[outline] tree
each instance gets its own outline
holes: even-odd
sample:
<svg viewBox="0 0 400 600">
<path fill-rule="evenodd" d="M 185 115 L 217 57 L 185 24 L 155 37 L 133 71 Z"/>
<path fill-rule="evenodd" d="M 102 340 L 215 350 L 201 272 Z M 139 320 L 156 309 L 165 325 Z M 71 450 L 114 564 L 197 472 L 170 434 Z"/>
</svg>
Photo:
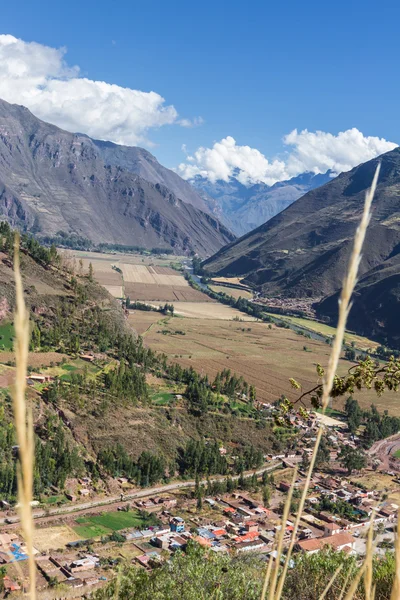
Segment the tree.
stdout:
<svg viewBox="0 0 400 600">
<path fill-rule="evenodd" d="M 319 467 L 323 464 L 329 462 L 330 458 L 330 453 L 327 442 L 325 437 L 322 437 L 318 449 L 316 456 L 315 463 L 315 468 Z"/>
<path fill-rule="evenodd" d="M 256 400 L 256 390 L 254 386 L 255 385 L 250 385 L 249 394 L 249 399 L 251 404 L 254 404 Z"/>
<path fill-rule="evenodd" d="M 347 348 L 345 351 L 345 358 L 350 361 L 354 362 L 356 359 L 356 353 L 354 349 L 352 348 Z"/>
<path fill-rule="evenodd" d="M 358 429 L 361 424 L 362 420 L 362 412 L 357 401 L 350 396 L 346 401 L 345 406 L 345 410 L 347 417 L 348 425 L 350 432 L 354 435 Z"/>
<path fill-rule="evenodd" d="M 342 446 L 340 454 L 338 456 L 339 461 L 343 467 L 347 469 L 349 476 L 354 470 L 358 471 L 365 467 L 367 463 L 365 452 L 360 449 L 354 448 L 350 446 Z"/>
<path fill-rule="evenodd" d="M 264 506 L 268 508 L 270 503 L 271 495 L 271 489 L 269 485 L 265 485 L 262 492 L 263 502 Z"/>
<path fill-rule="evenodd" d="M 201 488 L 199 488 L 197 494 L 197 510 L 200 511 L 201 511 L 202 507 L 203 507 L 202 494 Z"/>
<path fill-rule="evenodd" d="M 302 459 L 300 465 L 300 466 L 302 470 L 307 471 L 308 468 L 310 463 L 309 459 L 308 454 L 304 451 L 302 455 Z"/>
<path fill-rule="evenodd" d="M 89 269 L 88 276 L 89 281 L 92 282 L 93 280 L 94 271 L 92 263 L 90 261 L 89 265 Z"/>
</svg>

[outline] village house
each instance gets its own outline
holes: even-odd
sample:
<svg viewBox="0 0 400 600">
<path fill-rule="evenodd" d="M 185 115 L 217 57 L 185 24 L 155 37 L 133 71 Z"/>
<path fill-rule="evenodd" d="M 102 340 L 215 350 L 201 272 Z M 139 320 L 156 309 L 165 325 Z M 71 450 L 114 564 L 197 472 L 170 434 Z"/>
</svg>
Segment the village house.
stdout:
<svg viewBox="0 0 400 600">
<path fill-rule="evenodd" d="M 260 539 L 259 540 L 249 541 L 245 541 L 238 543 L 235 547 L 238 552 L 246 552 L 250 551 L 252 552 L 261 551 L 267 548 L 264 542 Z"/>
<path fill-rule="evenodd" d="M 95 357 L 91 354 L 81 354 L 80 357 L 81 359 L 91 363 L 95 360 Z"/>
<path fill-rule="evenodd" d="M 346 532 L 322 538 L 315 538 L 298 541 L 295 546 L 295 550 L 305 552 L 308 554 L 313 554 L 321 550 L 324 546 L 329 545 L 335 550 L 338 551 L 348 548 L 350 550 L 354 550 L 355 538 L 350 534 Z"/>
<path fill-rule="evenodd" d="M 7 574 L 3 579 L 4 591 L 5 589 L 6 594 L 17 591 L 21 591 L 21 586 L 15 581 L 11 579 Z"/>
<path fill-rule="evenodd" d="M 35 383 L 40 383 L 42 384 L 47 382 L 51 382 L 54 378 L 49 375 L 38 374 L 32 373 L 26 377 L 27 381 L 29 380 L 33 383 L 30 384 L 32 385 Z"/>
<path fill-rule="evenodd" d="M 183 532 L 185 529 L 185 521 L 180 517 L 172 517 L 169 522 L 171 531 L 179 533 L 179 532 Z"/>
<path fill-rule="evenodd" d="M 87 557 L 80 559 L 74 560 L 74 561 L 70 563 L 69 568 L 70 572 L 73 573 L 90 570 L 95 568 L 96 566 L 96 559 L 98 563 L 98 559 L 93 558 L 95 557 L 89 556 L 91 557 Z"/>
</svg>

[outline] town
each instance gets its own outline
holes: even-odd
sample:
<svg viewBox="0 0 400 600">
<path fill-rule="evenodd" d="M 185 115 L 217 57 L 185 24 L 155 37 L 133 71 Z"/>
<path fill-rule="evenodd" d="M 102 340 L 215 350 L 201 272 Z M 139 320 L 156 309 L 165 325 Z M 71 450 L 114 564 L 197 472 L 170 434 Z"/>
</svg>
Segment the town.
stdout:
<svg viewBox="0 0 400 600">
<path fill-rule="evenodd" d="M 117 478 L 115 484 L 120 490 L 119 498 L 97 497 L 91 479 L 86 477 L 77 482 L 78 493 L 65 492 L 68 503 L 45 509 L 36 501 L 33 508 L 35 520 L 35 562 L 37 570 L 37 589 L 61 595 L 62 590 L 68 590 L 68 597 L 79 597 L 106 584 L 116 572 L 119 564 L 128 562 L 140 569 L 151 570 L 157 568 L 178 551 L 184 552 L 189 544 L 198 544 L 211 552 L 238 555 L 242 553 L 256 554 L 267 563 L 275 560 L 277 539 L 283 534 L 283 551 L 290 545 L 297 514 L 298 500 L 305 486 L 307 459 L 311 455 L 321 414 L 310 412 L 307 418 L 299 413 L 291 415 L 293 425 L 302 435 L 296 449 L 279 455 L 265 455 L 264 467 L 238 478 L 210 477 L 202 480 L 177 482 L 151 489 L 136 489 L 125 476 Z M 399 505 L 394 500 L 400 497 L 400 480 L 396 472 L 380 468 L 376 456 L 372 452 L 365 467 L 345 476 L 338 463 L 339 447 L 355 447 L 356 443 L 343 422 L 324 416 L 328 445 L 326 460 L 314 470 L 296 535 L 294 553 L 314 554 L 326 547 L 362 558 L 366 552 L 367 535 L 371 524 L 375 531 L 376 552 L 383 554 L 393 547 Z M 5 596 L 16 595 L 28 589 L 27 550 L 19 530 L 18 512 L 6 501 L 2 501 L 0 545 L 0 559 Z M 289 490 L 293 493 L 288 518 L 283 521 L 283 512 Z M 264 410 L 272 412 L 273 407 L 264 405 Z M 220 447 L 221 454 L 226 454 L 226 448 Z"/>
</svg>

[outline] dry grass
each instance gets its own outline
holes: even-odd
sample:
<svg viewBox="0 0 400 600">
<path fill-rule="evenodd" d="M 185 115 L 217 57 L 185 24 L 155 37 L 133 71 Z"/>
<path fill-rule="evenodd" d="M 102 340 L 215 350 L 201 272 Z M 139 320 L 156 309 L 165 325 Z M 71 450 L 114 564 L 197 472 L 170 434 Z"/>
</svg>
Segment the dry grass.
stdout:
<svg viewBox="0 0 400 600">
<path fill-rule="evenodd" d="M 253 293 L 249 291 L 225 286 L 221 285 L 209 285 L 208 287 L 213 291 L 219 293 L 224 293 L 231 296 L 236 299 L 240 297 L 246 299 L 253 299 Z"/>
<path fill-rule="evenodd" d="M 63 547 L 70 542 L 76 541 L 80 539 L 78 535 L 74 532 L 72 528 L 67 525 L 62 525 L 58 526 L 52 526 L 34 530 L 34 546 L 41 552 L 47 552 L 50 550 L 55 550 Z"/>
<path fill-rule="evenodd" d="M 26 309 L 23 294 L 23 284 L 20 269 L 19 242 L 19 235 L 16 233 L 14 249 L 14 265 L 16 289 L 16 310 L 14 322 L 15 330 L 16 378 L 13 393 L 13 401 L 14 417 L 18 443 L 19 447 L 20 463 L 18 470 L 18 493 L 20 508 L 21 523 L 29 560 L 30 594 L 31 600 L 36 599 L 36 587 L 35 583 L 36 571 L 34 556 L 33 538 L 34 528 L 31 505 L 33 497 L 33 471 L 34 449 L 32 414 L 27 408 L 25 398 L 29 340 L 29 315 Z"/>
</svg>

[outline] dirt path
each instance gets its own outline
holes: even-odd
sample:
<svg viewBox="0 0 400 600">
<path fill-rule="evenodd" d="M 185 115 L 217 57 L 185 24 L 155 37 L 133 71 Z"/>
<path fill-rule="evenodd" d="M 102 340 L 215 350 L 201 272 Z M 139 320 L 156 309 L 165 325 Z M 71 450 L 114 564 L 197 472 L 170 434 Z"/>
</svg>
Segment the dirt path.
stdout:
<svg viewBox="0 0 400 600">
<path fill-rule="evenodd" d="M 388 438 L 375 442 L 368 451 L 368 454 L 372 457 L 379 459 L 380 463 L 378 470 L 388 470 L 392 468 L 396 468 L 396 466 L 391 464 L 391 460 L 396 451 L 400 449 L 400 432 Z"/>
<path fill-rule="evenodd" d="M 71 505 L 46 511 L 42 510 L 34 512 L 33 518 L 42 524 L 56 520 L 65 515 L 80 516 L 92 512 L 95 508 L 105 507 L 109 510 L 116 509 L 123 502 L 182 489 L 187 488 L 194 487 L 196 481 L 193 480 L 184 482 L 177 482 L 170 484 L 144 489 L 124 495 L 122 501 L 120 495 L 91 501 L 77 505 Z M 18 515 L 7 518 L 8 523 L 6 523 L 6 518 L 0 518 L 0 524 L 5 529 L 13 529 L 18 527 L 20 520 Z M 272 471 L 283 465 L 280 461 L 263 467 L 255 471 L 258 475 Z M 224 481 L 226 477 L 220 476 L 210 477 L 210 481 Z M 244 475 L 252 475 L 254 471 L 248 471 Z M 207 480 L 202 480 L 200 484 L 207 485 Z M 234 480 L 238 479 L 239 475 L 231 477 Z"/>
</svg>

